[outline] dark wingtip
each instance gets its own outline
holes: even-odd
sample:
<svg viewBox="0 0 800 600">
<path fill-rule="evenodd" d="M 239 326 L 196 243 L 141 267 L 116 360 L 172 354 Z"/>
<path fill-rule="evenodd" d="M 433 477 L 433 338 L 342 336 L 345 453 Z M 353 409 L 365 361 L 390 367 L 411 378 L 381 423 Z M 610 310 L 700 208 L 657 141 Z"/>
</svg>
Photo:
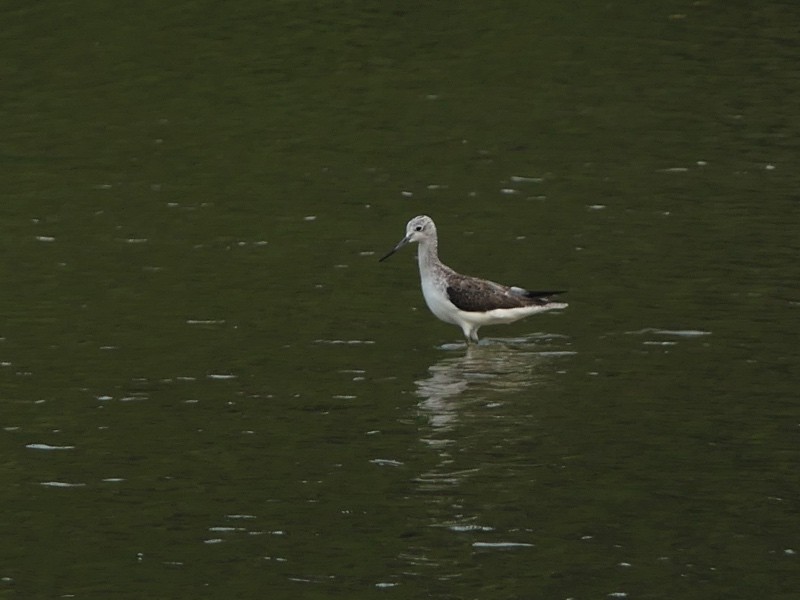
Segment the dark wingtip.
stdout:
<svg viewBox="0 0 800 600">
<path fill-rule="evenodd" d="M 531 298 L 545 298 L 551 296 L 555 296 L 567 293 L 567 290 L 561 290 L 559 291 L 528 291 L 524 296 Z"/>
</svg>

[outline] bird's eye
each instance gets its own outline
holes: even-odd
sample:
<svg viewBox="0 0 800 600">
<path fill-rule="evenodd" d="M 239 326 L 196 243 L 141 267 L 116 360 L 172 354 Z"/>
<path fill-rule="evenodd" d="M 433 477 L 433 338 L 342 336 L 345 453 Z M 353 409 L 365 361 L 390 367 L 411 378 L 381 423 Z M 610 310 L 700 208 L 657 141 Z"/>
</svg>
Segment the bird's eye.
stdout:
<svg viewBox="0 0 800 600">
<path fill-rule="evenodd" d="M 419 225 L 415 227 L 415 231 L 420 231 L 422 230 L 422 226 L 420 225 Z"/>
</svg>

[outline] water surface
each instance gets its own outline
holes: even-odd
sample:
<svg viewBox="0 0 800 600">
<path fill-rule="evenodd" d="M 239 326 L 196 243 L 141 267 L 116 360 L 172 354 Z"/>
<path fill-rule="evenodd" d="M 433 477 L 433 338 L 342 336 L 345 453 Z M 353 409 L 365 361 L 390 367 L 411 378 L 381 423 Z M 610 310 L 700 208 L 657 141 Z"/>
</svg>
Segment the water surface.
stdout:
<svg viewBox="0 0 800 600">
<path fill-rule="evenodd" d="M 793 598 L 798 587 L 797 309 L 798 205 L 797 6 L 776 0 L 749 6 L 705 2 L 575 6 L 552 2 L 411 6 L 204 2 L 115 6 L 88 0 L 73 5 L 12 3 L 0 8 L 4 130 L 0 149 L 0 246 L 4 258 L 0 334 L 0 399 L 5 472 L 2 502 L 0 596 L 12 598 L 354 598 L 392 595 L 405 598 Z M 442 258 L 457 270 L 520 286 L 569 288 L 567 310 L 481 331 L 485 343 L 467 349 L 457 328 L 437 321 L 422 303 L 412 248 L 378 265 L 410 217 L 422 212 L 437 220 Z"/>
</svg>

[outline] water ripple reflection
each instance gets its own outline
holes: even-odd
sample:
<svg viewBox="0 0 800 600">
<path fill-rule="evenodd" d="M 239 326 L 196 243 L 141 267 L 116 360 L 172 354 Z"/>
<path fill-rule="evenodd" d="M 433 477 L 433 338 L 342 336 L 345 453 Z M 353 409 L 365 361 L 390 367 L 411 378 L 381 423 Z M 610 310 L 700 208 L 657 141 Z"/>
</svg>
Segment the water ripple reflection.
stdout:
<svg viewBox="0 0 800 600">
<path fill-rule="evenodd" d="M 417 575 L 435 571 L 437 581 L 464 577 L 464 568 L 460 558 L 466 550 L 476 557 L 502 552 L 529 550 L 536 547 L 534 531 L 526 520 L 511 519 L 504 507 L 514 506 L 517 501 L 514 483 L 521 478 L 530 480 L 539 466 L 536 451 L 542 432 L 541 426 L 542 410 L 552 399 L 560 375 L 559 358 L 577 353 L 563 350 L 570 343 L 567 337 L 536 333 L 529 337 L 498 340 L 485 340 L 478 346 L 443 348 L 444 355 L 427 369 L 426 376 L 415 382 L 420 426 L 420 441 L 433 456 L 414 480 L 417 490 L 425 499 L 428 509 L 429 538 L 400 556 L 408 571 Z M 493 498 L 490 502 L 475 502 L 479 498 Z"/>
<path fill-rule="evenodd" d="M 458 404 L 454 400 L 462 395 L 469 401 L 491 398 L 497 395 L 523 391 L 536 383 L 540 376 L 537 372 L 538 367 L 553 357 L 574 354 L 574 352 L 562 352 L 544 351 L 535 342 L 554 340 L 555 336 L 539 334 L 525 338 L 515 338 L 501 342 L 489 340 L 487 344 L 467 347 L 465 353 L 458 356 L 445 358 L 428 368 L 429 376 L 416 382 L 416 394 L 421 397 L 420 411 L 428 417 L 430 425 L 435 429 L 444 431 L 453 427 L 465 405 L 464 398 L 459 398 Z"/>
<path fill-rule="evenodd" d="M 527 433 L 519 426 L 529 417 L 530 403 L 526 401 L 512 402 L 512 398 L 535 386 L 551 381 L 555 370 L 546 366 L 557 357 L 575 354 L 571 352 L 552 350 L 554 344 L 563 345 L 564 337 L 538 334 L 529 337 L 494 341 L 460 350 L 457 356 L 448 355 L 429 367 L 427 377 L 416 381 L 416 395 L 421 398 L 418 408 L 426 423 L 420 440 L 438 454 L 437 464 L 431 469 L 418 475 L 416 480 L 422 492 L 451 490 L 482 470 L 486 462 L 486 452 L 497 453 L 493 449 Z"/>
</svg>

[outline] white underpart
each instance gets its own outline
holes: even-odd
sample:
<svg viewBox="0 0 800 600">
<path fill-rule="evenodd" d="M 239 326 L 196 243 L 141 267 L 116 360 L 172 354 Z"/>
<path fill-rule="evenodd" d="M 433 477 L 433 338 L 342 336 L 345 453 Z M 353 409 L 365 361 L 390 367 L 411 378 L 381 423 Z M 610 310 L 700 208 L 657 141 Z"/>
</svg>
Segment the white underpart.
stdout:
<svg viewBox="0 0 800 600">
<path fill-rule="evenodd" d="M 428 307 L 435 316 L 443 321 L 461 326 L 461 322 L 458 318 L 457 313 L 463 313 L 452 304 L 447 296 L 446 291 L 442 285 L 437 285 L 437 281 L 431 277 L 426 277 L 424 272 L 421 272 L 421 285 L 423 296 Z"/>
<path fill-rule="evenodd" d="M 503 324 L 511 323 L 531 315 L 555 309 L 565 308 L 567 303 L 550 303 L 542 306 L 532 306 L 503 309 L 494 309 L 486 312 L 468 311 L 461 311 L 452 304 L 451 322 L 460 326 L 465 336 L 477 342 L 477 333 L 479 328 L 484 325 Z M 438 317 L 443 320 L 448 320 L 441 317 Z"/>
</svg>

